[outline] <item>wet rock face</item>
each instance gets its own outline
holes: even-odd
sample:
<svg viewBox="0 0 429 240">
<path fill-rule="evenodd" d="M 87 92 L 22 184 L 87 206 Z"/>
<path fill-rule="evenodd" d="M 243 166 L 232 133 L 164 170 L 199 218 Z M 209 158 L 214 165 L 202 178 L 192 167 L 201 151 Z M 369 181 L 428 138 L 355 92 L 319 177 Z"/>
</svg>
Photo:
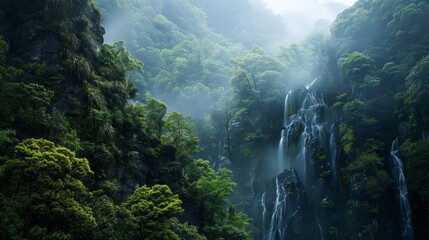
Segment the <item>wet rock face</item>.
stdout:
<svg viewBox="0 0 429 240">
<path fill-rule="evenodd" d="M 13 9 L 15 16 L 9 15 L 0 27 L 9 35 L 4 36 L 8 39 L 10 47 L 10 58 L 18 58 L 27 63 L 38 63 L 53 66 L 60 65 L 59 50 L 59 41 L 54 32 L 49 32 L 44 21 L 45 19 L 43 16 L 45 13 L 42 1 L 34 1 L 32 4 L 27 1 L 5 1 L 9 9 Z"/>
<path fill-rule="evenodd" d="M 61 38 L 67 38 L 68 32 L 77 34 L 80 30 L 77 27 L 76 19 L 81 18 L 87 19 L 89 23 L 89 30 L 91 38 L 95 48 L 102 44 L 104 31 L 100 24 L 100 15 L 90 3 L 83 1 L 81 6 L 82 10 L 76 11 L 69 6 L 61 6 L 65 9 L 61 16 L 65 21 L 53 23 L 50 18 L 57 19 L 55 16 L 61 7 L 55 8 L 54 3 L 49 1 L 37 1 L 23 0 L 19 1 L 5 0 L 4 5 L 12 11 L 5 13 L 4 20 L 0 19 L 0 34 L 4 35 L 10 46 L 9 59 L 20 59 L 21 62 L 38 64 L 53 67 L 59 70 L 63 70 L 64 50 L 71 51 L 79 51 L 79 49 L 74 49 Z"/>
<path fill-rule="evenodd" d="M 319 234 L 318 233 L 318 229 L 316 227 L 316 223 L 313 212 L 311 211 L 309 206 L 308 197 L 303 185 L 298 176 L 297 172 L 293 169 L 289 171 L 287 170 L 280 175 L 280 178 L 284 177 L 283 183 L 287 196 L 287 200 L 289 200 L 290 204 L 287 208 L 287 211 L 291 213 L 288 220 L 288 224 L 290 225 L 290 231 L 288 231 L 286 235 L 286 239 L 317 239 Z"/>
<path fill-rule="evenodd" d="M 60 44 L 58 38 L 54 34 L 48 33 L 42 33 L 37 30 L 37 26 L 35 21 L 29 20 L 21 25 L 21 27 L 17 29 L 15 36 L 12 39 L 13 46 L 16 47 L 12 53 L 13 57 L 21 58 L 24 62 L 31 63 L 37 63 L 50 66 L 54 66 L 61 70 L 60 48 Z"/>
<path fill-rule="evenodd" d="M 285 170 L 283 172 L 267 185 L 267 191 L 265 195 L 266 209 L 266 224 L 262 239 L 276 239 L 280 240 L 289 239 L 299 240 L 310 239 L 319 239 L 319 231 L 317 227 L 317 222 L 309 204 L 307 194 L 303 185 L 298 176 L 297 172 L 293 169 L 291 170 Z"/>
<path fill-rule="evenodd" d="M 100 26 L 101 16 L 89 0 L 73 1 L 2 0 L 1 6 L 9 10 L 2 15 L 0 12 L 0 34 L 4 36 L 10 47 L 6 57 L 6 64 L 15 67 L 25 67 L 26 71 L 19 81 L 37 83 L 48 88 L 63 89 L 63 93 L 56 96 L 57 98 L 52 100 L 53 108 L 63 112 L 72 117 L 76 117 L 83 112 L 85 108 L 84 104 L 86 100 L 85 88 L 81 81 L 77 81 L 70 71 L 66 71 L 65 62 L 69 58 L 78 56 L 87 60 L 90 66 L 96 65 L 96 54 L 103 41 L 104 29 Z"/>
<path fill-rule="evenodd" d="M 287 144 L 292 145 L 292 144 L 297 145 L 299 144 L 300 138 L 302 133 L 304 129 L 304 125 L 301 121 L 295 120 L 290 124 L 289 131 L 289 138 L 286 140 L 288 141 Z M 287 153 L 290 154 L 294 154 L 292 153 Z"/>
<path fill-rule="evenodd" d="M 284 121 L 278 150 L 279 154 L 276 163 L 267 162 L 267 165 L 274 165 L 275 173 L 287 167 L 292 167 L 292 170 L 285 170 L 273 179 L 267 179 L 268 183 L 258 187 L 255 206 L 260 206 L 261 211 L 253 215 L 253 219 L 262 219 L 257 225 L 262 227 L 263 234 L 257 239 L 294 239 L 327 239 L 331 240 L 348 239 L 401 239 L 400 229 L 404 229 L 408 235 L 412 235 L 411 221 L 402 221 L 402 228 L 397 209 L 400 203 L 392 200 L 397 198 L 392 188 L 378 197 L 371 195 L 368 189 L 371 179 L 371 175 L 364 172 L 350 174 L 347 166 L 351 161 L 347 156 L 343 155 L 338 126 L 338 122 L 332 122 L 332 117 L 328 107 L 324 102 L 322 94 L 301 89 L 289 92 L 285 98 Z M 406 202 L 400 202 L 406 207 Z M 410 214 L 401 214 L 407 216 Z"/>
</svg>

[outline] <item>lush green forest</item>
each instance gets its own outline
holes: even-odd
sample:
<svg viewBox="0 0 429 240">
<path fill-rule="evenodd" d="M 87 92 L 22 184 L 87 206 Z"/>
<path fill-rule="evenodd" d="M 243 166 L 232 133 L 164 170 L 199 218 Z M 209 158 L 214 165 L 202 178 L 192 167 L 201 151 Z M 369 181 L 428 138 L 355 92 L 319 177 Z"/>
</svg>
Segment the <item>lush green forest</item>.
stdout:
<svg viewBox="0 0 429 240">
<path fill-rule="evenodd" d="M 146 239 L 233 240 L 258 239 L 429 239 L 429 199 L 429 0 L 360 0 L 339 14 L 329 29 L 317 28 L 300 43 L 284 44 L 290 36 L 284 19 L 270 10 L 260 0 L 93 0 L 2 0 L 0 17 L 0 239 Z"/>
</svg>

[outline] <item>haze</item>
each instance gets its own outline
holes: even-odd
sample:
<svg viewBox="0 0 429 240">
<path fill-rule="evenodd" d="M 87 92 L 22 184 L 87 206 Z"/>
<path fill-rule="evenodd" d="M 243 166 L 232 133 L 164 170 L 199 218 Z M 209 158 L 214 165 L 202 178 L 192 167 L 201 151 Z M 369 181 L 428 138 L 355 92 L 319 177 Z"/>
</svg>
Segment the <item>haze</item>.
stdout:
<svg viewBox="0 0 429 240">
<path fill-rule="evenodd" d="M 304 39 L 310 32 L 316 29 L 326 31 L 329 29 L 329 25 L 336 17 L 342 11 L 356 2 L 356 0 L 303 0 L 299 1 L 293 0 L 262 0 L 268 9 L 272 10 L 276 14 L 281 16 L 286 27 L 287 37 L 287 43 L 298 43 Z"/>
</svg>

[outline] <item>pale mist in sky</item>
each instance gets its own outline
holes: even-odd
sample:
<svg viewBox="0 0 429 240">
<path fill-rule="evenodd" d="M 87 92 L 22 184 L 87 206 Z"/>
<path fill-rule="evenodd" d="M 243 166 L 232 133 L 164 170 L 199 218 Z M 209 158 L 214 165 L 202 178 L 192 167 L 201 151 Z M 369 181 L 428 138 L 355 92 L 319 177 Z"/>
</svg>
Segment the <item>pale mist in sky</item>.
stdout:
<svg viewBox="0 0 429 240">
<path fill-rule="evenodd" d="M 327 30 L 327 25 L 334 20 L 339 13 L 356 2 L 356 0 L 263 0 L 267 8 L 271 10 L 276 14 L 281 15 L 287 28 L 286 30 L 287 34 L 287 42 L 292 43 L 298 43 L 304 39 L 309 33 L 315 29 L 322 29 Z"/>
</svg>

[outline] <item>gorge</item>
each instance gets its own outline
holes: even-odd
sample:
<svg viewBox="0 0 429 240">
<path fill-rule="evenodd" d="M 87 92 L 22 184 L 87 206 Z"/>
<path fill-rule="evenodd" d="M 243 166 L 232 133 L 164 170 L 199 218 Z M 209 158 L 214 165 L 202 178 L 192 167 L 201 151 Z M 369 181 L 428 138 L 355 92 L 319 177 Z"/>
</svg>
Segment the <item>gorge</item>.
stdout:
<svg viewBox="0 0 429 240">
<path fill-rule="evenodd" d="M 429 240 L 429 157 L 429 0 L 358 0 L 347 6 L 341 1 L 301 0 L 281 0 L 199 0 L 1 0 L 0 9 L 0 240 L 142 240 L 286 240 Z M 330 11 L 329 19 L 322 19 L 324 12 L 314 13 L 314 8 Z M 294 36 L 294 30 L 304 34 Z"/>
<path fill-rule="evenodd" d="M 289 91 L 285 98 L 283 126 L 278 151 L 278 158 L 271 163 L 273 173 L 277 176 L 270 180 L 261 196 L 262 220 L 262 240 L 311 239 L 343 239 L 338 235 L 338 230 L 343 226 L 337 216 L 341 216 L 345 212 L 343 200 L 338 194 L 339 185 L 346 185 L 342 178 L 338 179 L 337 158 L 338 154 L 336 136 L 338 132 L 333 121 L 332 113 L 324 102 L 322 94 L 308 88 Z M 397 211 L 394 215 L 401 229 L 394 232 L 388 239 L 396 239 L 409 240 L 414 239 L 411 221 L 411 212 L 402 161 L 399 157 L 398 138 L 392 144 L 390 155 L 391 161 L 386 167 L 390 167 L 389 171 L 393 179 L 397 193 Z M 374 239 L 377 233 L 375 229 L 367 229 L 367 233 L 361 232 L 355 232 L 357 239 Z M 383 222 L 387 220 L 373 219 L 374 222 Z M 368 181 L 365 177 L 357 181 Z"/>
</svg>

